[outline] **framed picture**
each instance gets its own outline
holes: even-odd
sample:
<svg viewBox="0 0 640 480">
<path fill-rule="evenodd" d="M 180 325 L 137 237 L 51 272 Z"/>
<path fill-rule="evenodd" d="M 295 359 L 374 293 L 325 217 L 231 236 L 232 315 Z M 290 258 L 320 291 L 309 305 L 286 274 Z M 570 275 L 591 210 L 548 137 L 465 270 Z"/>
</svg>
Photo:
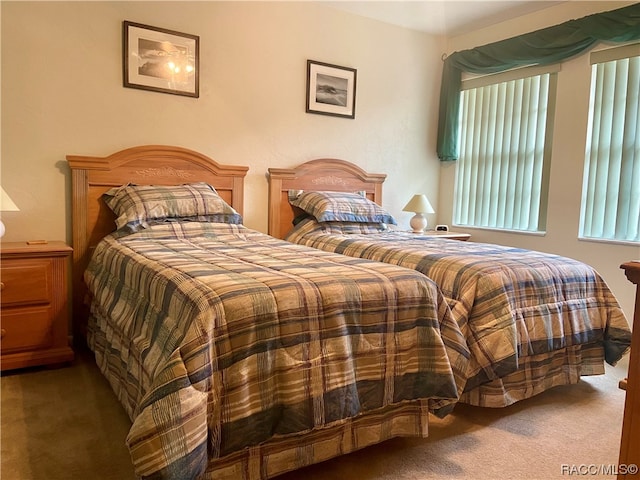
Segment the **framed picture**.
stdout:
<svg viewBox="0 0 640 480">
<path fill-rule="evenodd" d="M 307 60 L 307 91 L 306 112 L 350 118 L 355 118 L 356 77 L 357 73 L 356 69 L 309 60 Z"/>
<path fill-rule="evenodd" d="M 198 36 L 126 21 L 123 21 L 123 66 L 124 86 L 128 87 L 199 98 L 199 40 Z"/>
</svg>

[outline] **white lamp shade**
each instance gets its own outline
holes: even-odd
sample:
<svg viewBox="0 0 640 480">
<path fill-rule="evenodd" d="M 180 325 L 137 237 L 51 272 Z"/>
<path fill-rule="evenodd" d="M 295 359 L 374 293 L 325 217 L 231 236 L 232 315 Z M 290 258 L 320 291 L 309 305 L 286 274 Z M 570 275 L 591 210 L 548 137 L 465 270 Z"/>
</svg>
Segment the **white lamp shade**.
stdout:
<svg viewBox="0 0 640 480">
<path fill-rule="evenodd" d="M 425 194 L 415 194 L 412 198 L 406 205 L 403 209 L 403 211 L 418 213 L 435 213 L 433 208 Z"/>
<path fill-rule="evenodd" d="M 0 211 L 4 212 L 5 211 L 19 211 L 19 208 L 17 206 L 8 195 L 4 190 L 4 188 L 0 187 Z M 3 237 L 5 232 L 5 226 L 0 219 L 0 237 Z"/>
<path fill-rule="evenodd" d="M 0 211 L 19 211 L 19 208 L 17 206 L 4 190 L 4 188 L 0 187 L 1 192 L 0 195 Z"/>
</svg>

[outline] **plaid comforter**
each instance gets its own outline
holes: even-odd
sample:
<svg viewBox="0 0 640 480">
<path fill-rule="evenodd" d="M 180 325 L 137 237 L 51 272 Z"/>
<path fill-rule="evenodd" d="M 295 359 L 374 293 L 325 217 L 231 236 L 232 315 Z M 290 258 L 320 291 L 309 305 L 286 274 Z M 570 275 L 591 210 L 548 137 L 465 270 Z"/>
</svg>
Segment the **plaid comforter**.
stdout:
<svg viewBox="0 0 640 480">
<path fill-rule="evenodd" d="M 404 266 L 419 271 L 435 281 L 443 293 L 466 339 L 471 353 L 466 392 L 510 375 L 525 365 L 534 373 L 526 378 L 515 377 L 522 399 L 542 390 L 536 383 L 550 373 L 544 370 L 543 362 L 556 362 L 550 369 L 563 370 L 556 352 L 568 352 L 565 362 L 579 374 L 604 373 L 603 359 L 613 365 L 629 350 L 631 338 L 628 323 L 617 301 L 602 278 L 590 266 L 572 259 L 545 253 L 495 245 L 460 241 L 393 231 L 365 234 L 345 234 L 332 231 L 330 226 L 308 218 L 298 224 L 287 236 L 288 241 L 332 252 Z M 513 403 L 514 399 L 477 399 L 472 403 L 482 406 L 500 406 Z M 599 359 L 602 365 L 599 369 L 596 364 Z M 574 383 L 572 379 L 560 383 Z"/>
<path fill-rule="evenodd" d="M 194 223 L 164 223 L 132 235 L 106 237 L 97 247 L 85 275 L 92 301 L 88 340 L 97 362 L 133 421 L 127 441 L 137 475 L 146 478 L 216 478 L 213 463 L 280 438 L 294 445 L 300 435 L 315 435 L 326 442 L 332 426 L 362 425 L 367 417 L 401 432 L 408 421 L 407 407 L 421 404 L 442 417 L 451 410 L 464 385 L 469 353 L 460 330 L 438 288 L 417 272 L 385 264 L 336 255 L 278 240 L 239 225 Z M 231 470 L 234 478 L 269 477 L 265 467 L 252 475 Z M 312 457 L 325 454 L 306 447 L 295 455 Z M 392 416 L 394 406 L 405 410 L 401 419 Z M 283 458 L 281 448 L 271 457 L 274 464 Z M 285 464 L 277 473 L 293 468 Z M 366 439 L 354 438 L 353 446 Z"/>
</svg>

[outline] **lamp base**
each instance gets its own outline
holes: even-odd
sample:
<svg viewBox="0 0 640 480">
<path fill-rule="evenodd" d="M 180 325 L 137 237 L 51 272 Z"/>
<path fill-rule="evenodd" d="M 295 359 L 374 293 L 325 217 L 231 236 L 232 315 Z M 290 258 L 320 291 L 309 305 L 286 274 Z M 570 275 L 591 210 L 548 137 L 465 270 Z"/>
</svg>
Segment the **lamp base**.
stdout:
<svg viewBox="0 0 640 480">
<path fill-rule="evenodd" d="M 422 213 L 417 213 L 410 219 L 410 225 L 414 233 L 423 233 L 427 226 L 427 220 Z"/>
</svg>

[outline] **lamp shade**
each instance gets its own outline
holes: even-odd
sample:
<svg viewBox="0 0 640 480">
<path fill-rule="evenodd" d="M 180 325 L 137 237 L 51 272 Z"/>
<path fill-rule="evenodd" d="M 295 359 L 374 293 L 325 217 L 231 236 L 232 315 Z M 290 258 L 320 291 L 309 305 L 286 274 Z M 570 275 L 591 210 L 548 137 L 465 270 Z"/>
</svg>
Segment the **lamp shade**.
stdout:
<svg viewBox="0 0 640 480">
<path fill-rule="evenodd" d="M 19 208 L 17 206 L 4 190 L 4 188 L 0 187 L 0 211 L 19 211 Z"/>
<path fill-rule="evenodd" d="M 4 190 L 4 188 L 0 187 L 0 211 L 4 212 L 5 211 L 19 211 L 19 208 L 17 206 Z M 0 238 L 4 236 L 5 230 L 5 226 L 0 219 Z"/>
<path fill-rule="evenodd" d="M 405 206 L 403 209 L 403 211 L 418 213 L 434 213 L 434 210 L 427 197 L 423 194 L 415 194 L 411 199 Z"/>
</svg>

